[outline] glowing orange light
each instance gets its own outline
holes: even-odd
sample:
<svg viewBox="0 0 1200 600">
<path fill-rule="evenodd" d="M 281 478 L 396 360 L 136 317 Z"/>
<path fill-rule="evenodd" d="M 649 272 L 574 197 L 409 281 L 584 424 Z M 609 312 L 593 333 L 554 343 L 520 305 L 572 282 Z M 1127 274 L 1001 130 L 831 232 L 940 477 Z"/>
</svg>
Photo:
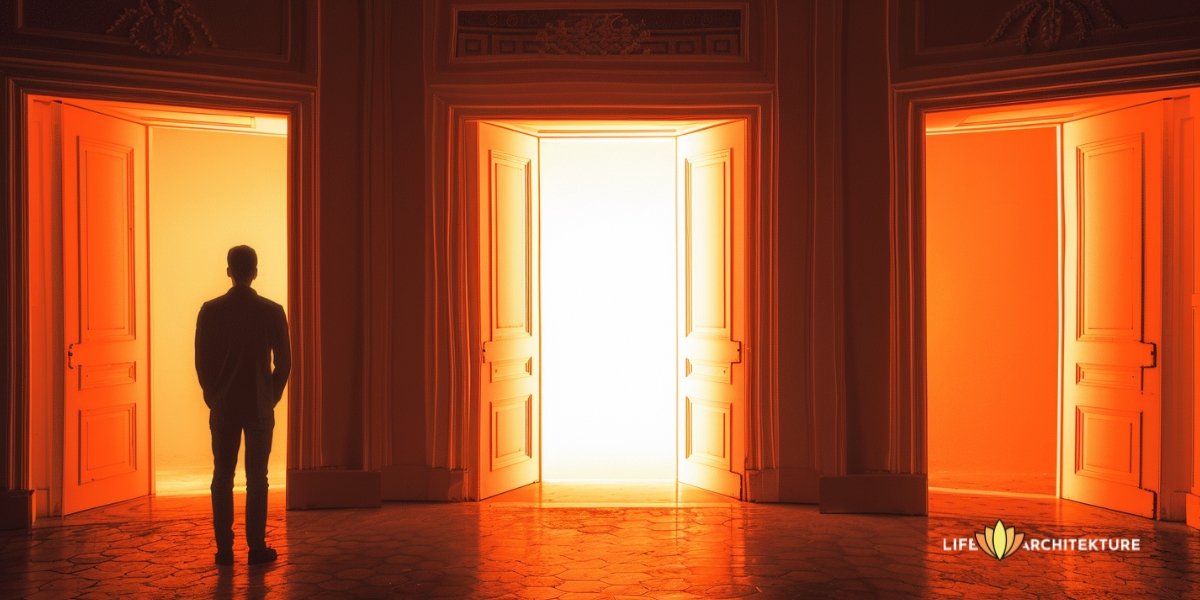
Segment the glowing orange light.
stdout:
<svg viewBox="0 0 1200 600">
<path fill-rule="evenodd" d="M 157 494 L 207 493 L 213 467 L 207 410 L 194 374 L 193 349 L 196 313 L 203 302 L 221 294 L 231 285 L 225 273 L 225 252 L 233 245 L 248 244 L 256 248 L 259 258 L 259 276 L 253 285 L 260 294 L 287 306 L 286 168 L 287 144 L 284 136 L 150 127 L 149 201 L 152 403 L 154 458 Z M 269 470 L 272 488 L 282 487 L 287 463 L 286 394 L 276 409 L 276 422 Z M 243 466 L 239 463 L 235 482 L 244 483 Z"/>
<path fill-rule="evenodd" d="M 928 400 L 930 486 L 964 489 L 1053 494 L 1055 489 L 1058 363 L 1057 145 L 1054 128 L 930 135 L 926 139 Z M 1012 443 L 997 443 L 1001 439 L 1018 440 Z"/>
</svg>

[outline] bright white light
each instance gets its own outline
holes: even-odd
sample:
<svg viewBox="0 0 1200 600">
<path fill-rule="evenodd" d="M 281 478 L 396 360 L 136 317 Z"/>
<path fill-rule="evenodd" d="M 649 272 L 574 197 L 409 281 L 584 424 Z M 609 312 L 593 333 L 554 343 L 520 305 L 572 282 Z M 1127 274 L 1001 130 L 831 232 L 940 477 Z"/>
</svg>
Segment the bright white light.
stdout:
<svg viewBox="0 0 1200 600">
<path fill-rule="evenodd" d="M 670 138 L 609 139 L 563 139 L 541 140 L 542 440 L 542 480 L 588 480 L 675 479 L 676 427 L 675 364 L 675 140 Z"/>
</svg>

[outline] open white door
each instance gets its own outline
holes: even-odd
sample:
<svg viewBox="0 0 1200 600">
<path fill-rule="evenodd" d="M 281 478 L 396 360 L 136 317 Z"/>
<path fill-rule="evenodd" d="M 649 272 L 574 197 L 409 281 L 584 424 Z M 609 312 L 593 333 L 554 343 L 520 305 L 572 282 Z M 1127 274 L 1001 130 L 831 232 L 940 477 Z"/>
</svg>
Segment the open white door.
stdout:
<svg viewBox="0 0 1200 600">
<path fill-rule="evenodd" d="M 1162 306 L 1163 102 L 1155 102 L 1063 124 L 1064 254 L 1062 492 L 1063 498 L 1154 518 L 1160 470 L 1160 374 L 1157 346 L 1161 340 Z"/>
<path fill-rule="evenodd" d="M 740 499 L 744 458 L 745 404 L 745 374 L 741 344 L 746 328 L 744 299 L 745 277 L 744 207 L 747 189 L 745 127 L 744 121 L 734 121 L 678 137 L 677 159 L 678 272 L 678 481 Z"/>
<path fill-rule="evenodd" d="M 146 220 L 146 134 L 144 126 L 68 105 L 61 105 L 61 166 L 63 293 L 66 377 L 64 405 L 63 514 L 149 494 L 150 488 Z"/>
<path fill-rule="evenodd" d="M 539 241 L 538 138 L 486 123 L 468 124 L 467 139 L 476 142 L 466 156 L 475 157 L 468 173 L 468 193 L 477 198 L 480 238 L 480 327 L 482 348 L 478 495 L 480 499 L 538 481 L 540 474 L 540 418 Z"/>
</svg>

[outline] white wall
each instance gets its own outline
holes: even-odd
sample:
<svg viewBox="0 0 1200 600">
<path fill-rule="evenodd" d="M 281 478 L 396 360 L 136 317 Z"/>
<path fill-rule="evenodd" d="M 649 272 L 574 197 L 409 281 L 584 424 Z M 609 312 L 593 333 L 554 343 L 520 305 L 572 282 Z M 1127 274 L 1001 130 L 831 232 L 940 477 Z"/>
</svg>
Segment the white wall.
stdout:
<svg viewBox="0 0 1200 600">
<path fill-rule="evenodd" d="M 542 466 L 543 480 L 675 479 L 675 350 L 675 139 L 645 139 L 545 139 L 541 141 L 541 282 L 543 394 L 542 399 Z"/>
</svg>

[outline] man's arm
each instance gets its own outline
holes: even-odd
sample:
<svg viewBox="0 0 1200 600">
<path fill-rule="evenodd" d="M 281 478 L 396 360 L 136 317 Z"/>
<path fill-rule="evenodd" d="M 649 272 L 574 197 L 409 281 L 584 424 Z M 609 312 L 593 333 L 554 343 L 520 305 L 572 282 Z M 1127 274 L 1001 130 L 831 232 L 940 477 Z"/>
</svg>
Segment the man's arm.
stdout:
<svg viewBox="0 0 1200 600">
<path fill-rule="evenodd" d="M 213 361 L 211 355 L 211 333 L 205 309 L 202 307 L 198 314 L 196 327 L 194 355 L 195 366 L 199 383 L 204 393 L 204 401 L 211 410 L 212 406 L 209 396 L 213 375 L 211 366 Z"/>
<path fill-rule="evenodd" d="M 272 336 L 272 349 L 274 367 L 272 378 L 274 397 L 276 404 L 280 400 L 289 375 L 291 366 L 290 349 L 290 342 L 286 317 L 282 307 L 279 307 L 275 315 Z"/>
</svg>

